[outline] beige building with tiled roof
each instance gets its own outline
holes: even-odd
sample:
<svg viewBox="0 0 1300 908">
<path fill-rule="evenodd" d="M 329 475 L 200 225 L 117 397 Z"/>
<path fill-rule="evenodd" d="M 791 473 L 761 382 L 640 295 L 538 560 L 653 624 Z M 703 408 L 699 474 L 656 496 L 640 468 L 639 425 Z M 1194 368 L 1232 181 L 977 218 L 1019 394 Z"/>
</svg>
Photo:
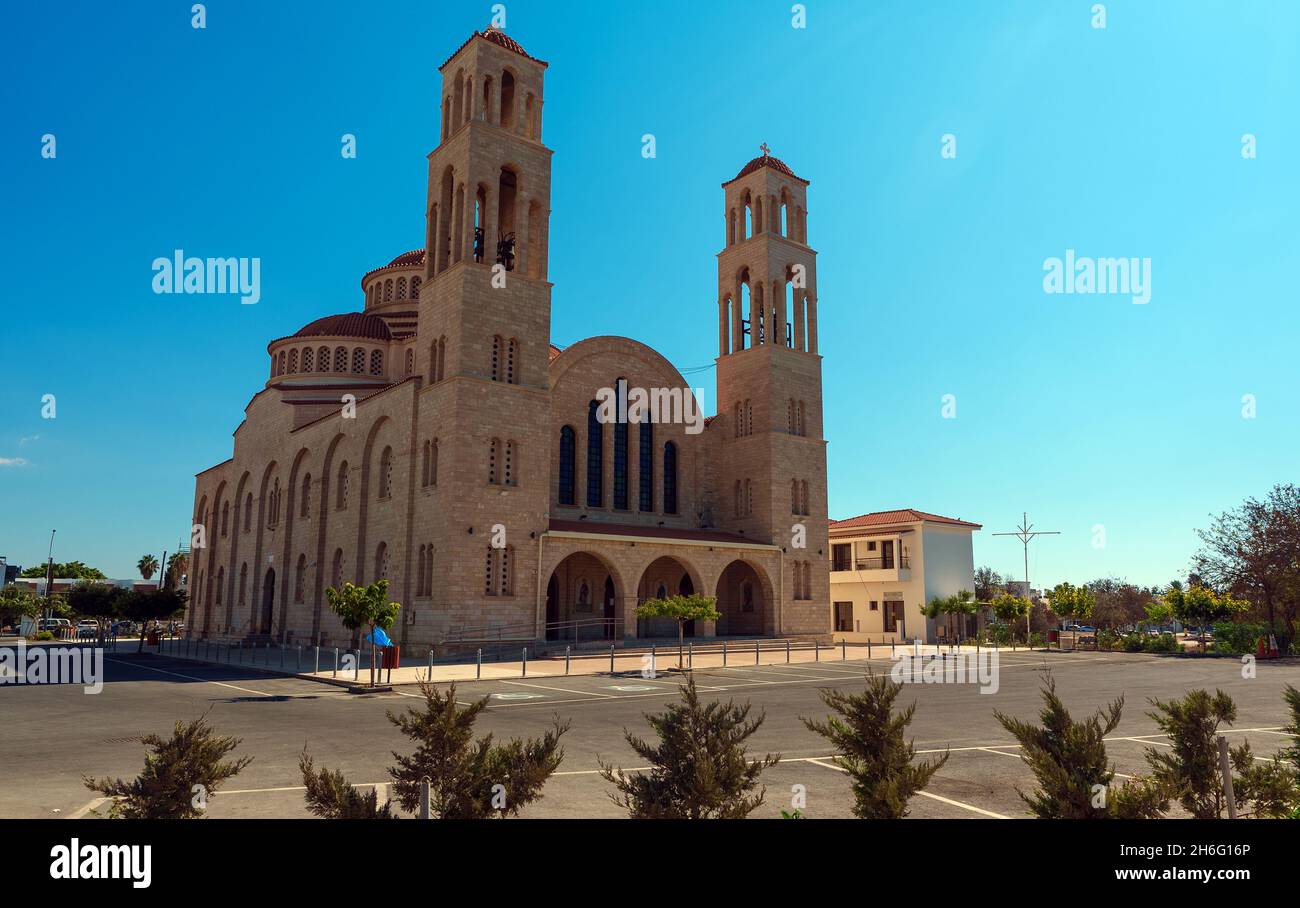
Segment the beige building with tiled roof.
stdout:
<svg viewBox="0 0 1300 908">
<path fill-rule="evenodd" d="M 975 627 L 960 628 L 946 619 L 927 619 L 922 610 L 935 597 L 946 597 L 964 589 L 973 591 L 972 533 L 981 528 L 979 524 L 911 509 L 899 509 L 871 513 L 829 522 L 830 582 L 834 639 L 854 642 L 946 641 L 951 633 L 967 636 Z"/>
<path fill-rule="evenodd" d="M 522 640 L 625 639 L 672 633 L 672 627 L 637 620 L 633 610 L 646 598 L 689 591 L 717 597 L 722 619 L 687 630 L 697 635 L 825 635 L 830 631 L 821 364 L 817 349 L 815 252 L 807 245 L 806 182 L 765 151 L 724 184 L 724 230 L 716 310 L 700 311 L 686 293 L 675 316 L 703 327 L 718 316 L 717 415 L 692 422 L 690 385 L 663 355 L 628 337 L 591 337 L 562 350 L 550 343 L 552 285 L 548 280 L 551 150 L 542 143 L 544 64 L 496 29 L 474 34 L 442 67 L 441 142 L 428 156 L 426 243 L 363 275 L 363 311 L 328 315 L 269 345 L 269 376 L 234 433 L 234 457 L 197 475 L 194 520 L 205 528 L 206 545 L 192 552 L 190 627 L 201 636 L 339 645 L 349 638 L 326 604 L 325 588 L 386 578 L 403 617 L 391 634 L 410 652 L 484 638 Z M 642 420 L 597 406 L 603 389 L 617 389 L 632 404 L 642 389 L 683 407 Z"/>
</svg>

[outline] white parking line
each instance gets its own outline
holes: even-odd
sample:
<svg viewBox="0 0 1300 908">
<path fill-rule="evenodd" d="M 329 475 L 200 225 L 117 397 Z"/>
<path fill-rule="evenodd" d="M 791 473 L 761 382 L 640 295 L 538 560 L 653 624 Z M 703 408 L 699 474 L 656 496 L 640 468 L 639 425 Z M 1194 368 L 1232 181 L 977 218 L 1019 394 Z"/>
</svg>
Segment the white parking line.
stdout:
<svg viewBox="0 0 1300 908">
<path fill-rule="evenodd" d="M 506 680 L 502 679 L 501 683 L 523 686 L 533 688 L 580 695 L 589 694 L 599 698 L 612 699 L 616 699 L 616 695 L 604 694 L 592 691 L 584 691 L 568 689 L 526 682 Z"/>
<path fill-rule="evenodd" d="M 131 663 L 126 663 L 119 660 L 105 659 L 105 661 L 129 666 L 189 680 L 221 686 L 247 693 L 255 694 L 259 696 L 271 697 L 277 695 L 245 688 L 223 682 L 183 674 Z"/>
<path fill-rule="evenodd" d="M 987 817 L 999 819 L 1011 819 L 1013 818 L 928 792 L 921 790 L 913 794 L 919 795 Z M 816 758 L 809 758 L 806 762 L 843 773 L 848 773 L 845 769 L 832 763 L 828 763 Z"/>
</svg>

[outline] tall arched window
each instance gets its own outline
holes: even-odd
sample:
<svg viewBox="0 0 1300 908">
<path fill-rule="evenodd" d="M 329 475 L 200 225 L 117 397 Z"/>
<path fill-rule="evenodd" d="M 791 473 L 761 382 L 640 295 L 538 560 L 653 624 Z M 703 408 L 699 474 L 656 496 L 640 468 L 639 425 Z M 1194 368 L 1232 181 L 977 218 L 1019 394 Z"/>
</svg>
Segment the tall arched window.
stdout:
<svg viewBox="0 0 1300 908">
<path fill-rule="evenodd" d="M 626 412 L 626 380 L 620 376 L 615 383 L 615 402 L 616 406 L 614 430 L 614 474 L 613 507 L 618 510 L 627 510 L 629 506 L 629 493 L 628 482 L 629 464 L 628 459 L 629 431 L 625 416 Z"/>
<path fill-rule="evenodd" d="M 406 352 L 405 369 L 405 374 L 410 375 L 414 373 L 415 363 L 415 353 L 413 349 L 408 349 Z"/>
<path fill-rule="evenodd" d="M 643 417 L 639 424 L 638 461 L 639 511 L 650 512 L 654 511 L 653 426 L 647 417 Z"/>
<path fill-rule="evenodd" d="M 251 532 L 251 519 L 253 508 L 253 498 L 250 491 L 246 496 L 245 502 L 244 523 L 244 533 Z"/>
<path fill-rule="evenodd" d="M 489 448 L 488 475 L 488 480 L 489 484 L 497 484 L 499 480 L 498 465 L 498 460 L 500 453 L 500 441 L 496 438 L 491 438 Z"/>
<path fill-rule="evenodd" d="M 365 352 L 362 348 L 358 347 L 353 349 L 352 362 L 352 374 L 364 374 L 365 368 Z"/>
<path fill-rule="evenodd" d="M 587 424 L 586 503 L 588 507 L 603 507 L 603 427 L 598 417 L 599 403 L 594 400 L 589 403 L 589 410 Z"/>
<path fill-rule="evenodd" d="M 503 483 L 508 486 L 512 486 L 516 484 L 517 472 L 517 456 L 516 443 L 512 440 L 506 440 L 504 447 Z"/>
<path fill-rule="evenodd" d="M 246 603 L 247 583 L 248 569 L 246 561 L 241 566 L 238 589 L 238 606 L 242 608 Z"/>
<path fill-rule="evenodd" d="M 663 466 L 663 511 L 668 514 L 676 514 L 678 510 L 678 476 L 677 449 L 674 442 L 669 441 L 664 445 Z"/>
<path fill-rule="evenodd" d="M 566 425 L 562 427 L 560 434 L 559 465 L 559 479 L 558 500 L 561 505 L 575 505 L 576 450 L 576 433 L 571 426 Z"/>
<path fill-rule="evenodd" d="M 305 554 L 300 554 L 295 570 L 294 585 L 294 602 L 299 603 L 304 602 L 307 567 L 306 557 Z"/>
<path fill-rule="evenodd" d="M 512 338 L 507 342 L 506 359 L 505 380 L 507 384 L 517 384 L 517 363 L 519 343 L 516 339 Z"/>
<path fill-rule="evenodd" d="M 500 335 L 494 335 L 492 343 L 492 347 L 490 367 L 490 376 L 492 381 L 500 381 L 500 363 L 502 351 L 502 339 Z"/>
<path fill-rule="evenodd" d="M 313 349 L 309 347 L 303 350 L 302 355 L 302 372 L 309 373 L 314 371 L 313 356 Z"/>
<path fill-rule="evenodd" d="M 300 517 L 305 518 L 309 517 L 310 509 L 311 474 L 306 474 L 303 479 L 301 491 L 300 513 Z"/>
<path fill-rule="evenodd" d="M 439 441 L 436 437 L 432 442 L 430 480 L 430 484 L 436 486 L 438 482 L 439 443 Z"/>
<path fill-rule="evenodd" d="M 371 352 L 370 359 L 370 374 L 373 376 L 383 376 L 383 351 L 376 349 Z"/>
<path fill-rule="evenodd" d="M 330 352 L 328 347 L 320 347 L 317 352 L 317 371 L 322 372 L 326 372 L 330 371 Z"/>
<path fill-rule="evenodd" d="M 299 352 L 297 348 L 293 348 L 289 353 L 288 368 L 288 373 L 295 374 L 298 372 Z"/>
<path fill-rule="evenodd" d="M 221 536 L 224 537 L 228 535 L 229 511 L 229 502 L 223 502 L 221 514 Z"/>
<path fill-rule="evenodd" d="M 343 551 L 340 547 L 335 552 L 333 556 L 331 568 L 331 587 L 337 590 L 342 588 L 343 582 L 343 562 L 344 558 Z"/>
<path fill-rule="evenodd" d="M 383 499 L 390 498 L 392 493 L 392 446 L 386 446 L 381 455 L 379 468 L 378 487 L 378 498 Z"/>
<path fill-rule="evenodd" d="M 798 481 L 792 478 L 791 483 L 791 500 L 792 514 L 797 515 L 800 513 L 799 507 L 800 503 Z"/>
<path fill-rule="evenodd" d="M 427 487 L 430 483 L 431 455 L 431 441 L 425 440 L 422 446 L 421 473 L 421 487 Z"/>
<path fill-rule="evenodd" d="M 336 497 L 336 508 L 340 510 L 346 508 L 347 504 L 348 480 L 348 465 L 347 461 L 343 461 L 340 465 L 338 473 Z"/>
<path fill-rule="evenodd" d="M 804 480 L 801 483 L 801 494 L 802 512 L 805 516 L 810 514 L 809 493 L 808 481 Z"/>
<path fill-rule="evenodd" d="M 398 278 L 396 286 L 397 296 L 397 300 L 403 300 L 407 298 L 407 282 L 405 276 Z"/>
<path fill-rule="evenodd" d="M 342 373 L 347 371 L 347 350 L 343 347 L 337 347 L 335 350 L 334 363 L 334 367 L 333 371 Z"/>
<path fill-rule="evenodd" d="M 388 548 L 385 542 L 380 542 L 376 549 L 374 567 L 374 580 L 389 579 L 389 561 Z"/>
<path fill-rule="evenodd" d="M 420 545 L 418 550 L 416 595 L 424 595 L 425 579 L 425 560 L 426 550 L 424 545 Z"/>
</svg>

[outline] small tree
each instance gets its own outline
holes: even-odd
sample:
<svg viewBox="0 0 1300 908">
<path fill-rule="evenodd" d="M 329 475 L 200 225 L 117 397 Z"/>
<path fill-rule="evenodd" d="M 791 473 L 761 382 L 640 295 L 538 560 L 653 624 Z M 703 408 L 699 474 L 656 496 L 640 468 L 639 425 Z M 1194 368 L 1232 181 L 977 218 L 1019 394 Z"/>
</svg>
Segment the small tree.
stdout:
<svg viewBox="0 0 1300 908">
<path fill-rule="evenodd" d="M 682 666 L 682 650 L 684 639 L 684 627 L 686 622 L 691 620 L 716 621 L 722 615 L 716 610 L 716 598 L 696 595 L 676 595 L 661 599 L 657 598 L 648 600 L 636 608 L 637 618 L 671 618 L 676 620 L 679 634 L 679 670 Z"/>
<path fill-rule="evenodd" d="M 144 554 L 136 564 L 142 578 L 146 581 L 150 580 L 157 571 L 159 564 L 157 558 L 151 554 Z"/>
<path fill-rule="evenodd" d="M 701 703 L 693 676 L 687 678 L 680 702 L 669 704 L 663 713 L 644 715 L 659 739 L 655 746 L 624 731 L 626 742 L 650 768 L 648 772 L 623 770 L 598 760 L 602 777 L 616 787 L 609 797 L 635 819 L 742 819 L 763 803 L 765 789 L 756 790 L 762 770 L 779 762 L 781 756 L 769 754 L 752 762 L 747 756 L 745 743 L 763 723 L 764 715 L 749 720 L 750 706 L 719 702 Z"/>
<path fill-rule="evenodd" d="M 20 625 L 22 617 L 35 618 L 40 615 L 41 607 L 39 600 L 24 587 L 14 584 L 0 587 L 0 625 Z"/>
<path fill-rule="evenodd" d="M 147 591 L 132 591 L 123 595 L 118 604 L 120 614 L 140 624 L 140 641 L 138 651 L 142 653 L 148 627 L 151 622 L 178 617 L 185 611 L 187 596 L 183 591 L 165 589 Z"/>
<path fill-rule="evenodd" d="M 1145 613 L 1148 624 L 1153 624 L 1160 628 L 1170 623 L 1174 619 L 1173 609 L 1168 603 L 1162 600 L 1154 600 L 1145 605 Z"/>
<path fill-rule="evenodd" d="M 904 734 L 914 715 L 915 702 L 897 714 L 892 706 L 903 686 L 884 676 L 868 672 L 864 693 L 852 694 L 829 688 L 819 691 L 823 702 L 836 713 L 823 722 L 800 717 L 807 727 L 830 741 L 838 753 L 832 760 L 853 779 L 852 789 L 855 797 L 854 815 L 863 819 L 898 819 L 907 816 L 909 799 L 927 786 L 932 776 L 949 760 L 947 751 L 939 758 L 914 764 L 915 750 L 913 742 L 904 739 Z"/>
<path fill-rule="evenodd" d="M 128 593 L 117 587 L 92 581 L 82 581 L 68 591 L 68 605 L 75 615 L 95 619 L 97 627 L 97 640 L 102 641 L 105 635 L 105 625 L 108 620 L 118 615 Z"/>
<path fill-rule="evenodd" d="M 329 606 L 340 618 L 345 628 L 352 631 L 368 627 L 372 650 L 369 685 L 374 686 L 377 648 L 374 631 L 377 626 L 387 631 L 394 623 L 401 605 L 387 600 L 388 580 L 379 580 L 364 587 L 345 582 L 341 590 L 330 587 L 325 590 Z"/>
<path fill-rule="evenodd" d="M 1016 634 L 1016 629 L 1024 623 L 1032 607 L 1030 601 L 1026 598 L 1013 595 L 1009 593 L 1003 593 L 992 600 L 990 604 L 994 615 L 1002 622 L 1012 629 L 1012 634 Z"/>
<path fill-rule="evenodd" d="M 1180 699 L 1151 700 L 1157 711 L 1149 714 L 1172 743 L 1168 749 L 1148 748 L 1145 756 L 1158 783 L 1196 819 L 1221 819 L 1226 806 L 1217 746 L 1217 735 L 1220 724 L 1232 724 L 1236 718 L 1236 706 L 1229 695 L 1217 689 L 1213 696 L 1203 689 L 1196 689 Z M 1242 814 L 1273 815 L 1279 799 L 1278 788 L 1281 781 L 1265 763 L 1257 767 L 1248 741 L 1230 750 L 1231 764 L 1238 774 L 1233 776 L 1233 788 Z"/>
<path fill-rule="evenodd" d="M 994 716 L 1022 746 L 1022 758 L 1034 774 L 1039 788 L 1030 795 L 1018 790 L 1018 794 L 1036 817 L 1046 819 L 1159 818 L 1169 806 L 1159 787 L 1146 780 L 1135 780 L 1117 788 L 1113 784 L 1115 773 L 1107 757 L 1104 738 L 1119 725 L 1124 700 L 1123 695 L 1084 721 L 1073 720 L 1056 693 L 1055 681 L 1048 672 L 1041 694 L 1045 704 L 1039 714 L 1040 726 L 995 711 Z"/>
<path fill-rule="evenodd" d="M 1221 595 L 1203 586 L 1195 585 L 1186 590 L 1175 584 L 1170 587 L 1164 597 L 1174 616 L 1185 625 L 1197 625 L 1201 652 L 1205 651 L 1205 626 L 1215 621 L 1229 619 L 1244 613 L 1249 607 L 1249 603 L 1226 594 Z"/>
<path fill-rule="evenodd" d="M 922 610 L 927 618 L 934 619 L 941 615 L 945 616 L 948 629 L 952 637 L 952 619 L 954 615 L 972 615 L 976 613 L 978 606 L 970 590 L 961 590 L 947 597 L 936 597 Z"/>
<path fill-rule="evenodd" d="M 479 819 L 517 815 L 524 806 L 540 798 L 543 785 L 560 765 L 565 753 L 558 743 L 571 725 L 556 719 L 553 728 L 540 739 L 512 739 L 502 745 L 495 745 L 491 734 L 474 741 L 472 727 L 489 700 L 485 697 L 462 708 L 456 700 L 456 684 L 450 684 L 444 696 L 429 682 L 418 682 L 425 701 L 423 710 L 411 708 L 401 715 L 388 711 L 388 719 L 419 746 L 411 757 L 392 753 L 398 764 L 387 771 L 395 781 L 394 790 L 403 809 L 414 813 L 419 807 L 421 781 L 429 779 L 433 816 L 444 819 Z"/>
<path fill-rule="evenodd" d="M 387 800 L 381 808 L 378 804 L 378 792 L 374 789 L 364 794 L 357 791 L 338 770 L 330 771 L 323 767 L 318 771 L 314 770 L 313 760 L 304 747 L 299 762 L 299 768 L 303 778 L 308 809 L 313 815 L 326 819 L 394 819 L 391 802 Z"/>
<path fill-rule="evenodd" d="M 178 721 L 169 740 L 151 734 L 143 738 L 143 744 L 153 752 L 146 754 L 144 771 L 134 781 L 83 778 L 87 787 L 115 800 L 107 812 L 112 819 L 196 819 L 204 814 L 208 800 L 224 782 L 238 773 L 252 761 L 250 756 L 231 761 L 224 760 L 240 743 L 240 738 L 217 735 L 209 724 L 206 713 L 187 724 Z"/>
<path fill-rule="evenodd" d="M 1067 582 L 1062 582 L 1047 594 L 1052 612 L 1064 619 L 1073 618 L 1076 622 L 1089 619 L 1095 604 L 1095 598 L 1091 590 L 1086 586 L 1077 587 Z M 1074 636 L 1077 646 L 1077 630 Z"/>
</svg>

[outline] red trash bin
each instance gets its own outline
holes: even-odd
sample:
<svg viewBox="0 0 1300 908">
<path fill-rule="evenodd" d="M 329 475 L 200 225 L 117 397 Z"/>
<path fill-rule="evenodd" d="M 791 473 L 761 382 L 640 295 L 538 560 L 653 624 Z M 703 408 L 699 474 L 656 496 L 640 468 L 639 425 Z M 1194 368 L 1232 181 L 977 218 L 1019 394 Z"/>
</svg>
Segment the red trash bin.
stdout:
<svg viewBox="0 0 1300 908">
<path fill-rule="evenodd" d="M 386 669 L 391 669 L 399 667 L 400 657 L 400 645 L 394 645 L 386 647 L 380 647 L 381 655 L 381 668 Z"/>
</svg>

